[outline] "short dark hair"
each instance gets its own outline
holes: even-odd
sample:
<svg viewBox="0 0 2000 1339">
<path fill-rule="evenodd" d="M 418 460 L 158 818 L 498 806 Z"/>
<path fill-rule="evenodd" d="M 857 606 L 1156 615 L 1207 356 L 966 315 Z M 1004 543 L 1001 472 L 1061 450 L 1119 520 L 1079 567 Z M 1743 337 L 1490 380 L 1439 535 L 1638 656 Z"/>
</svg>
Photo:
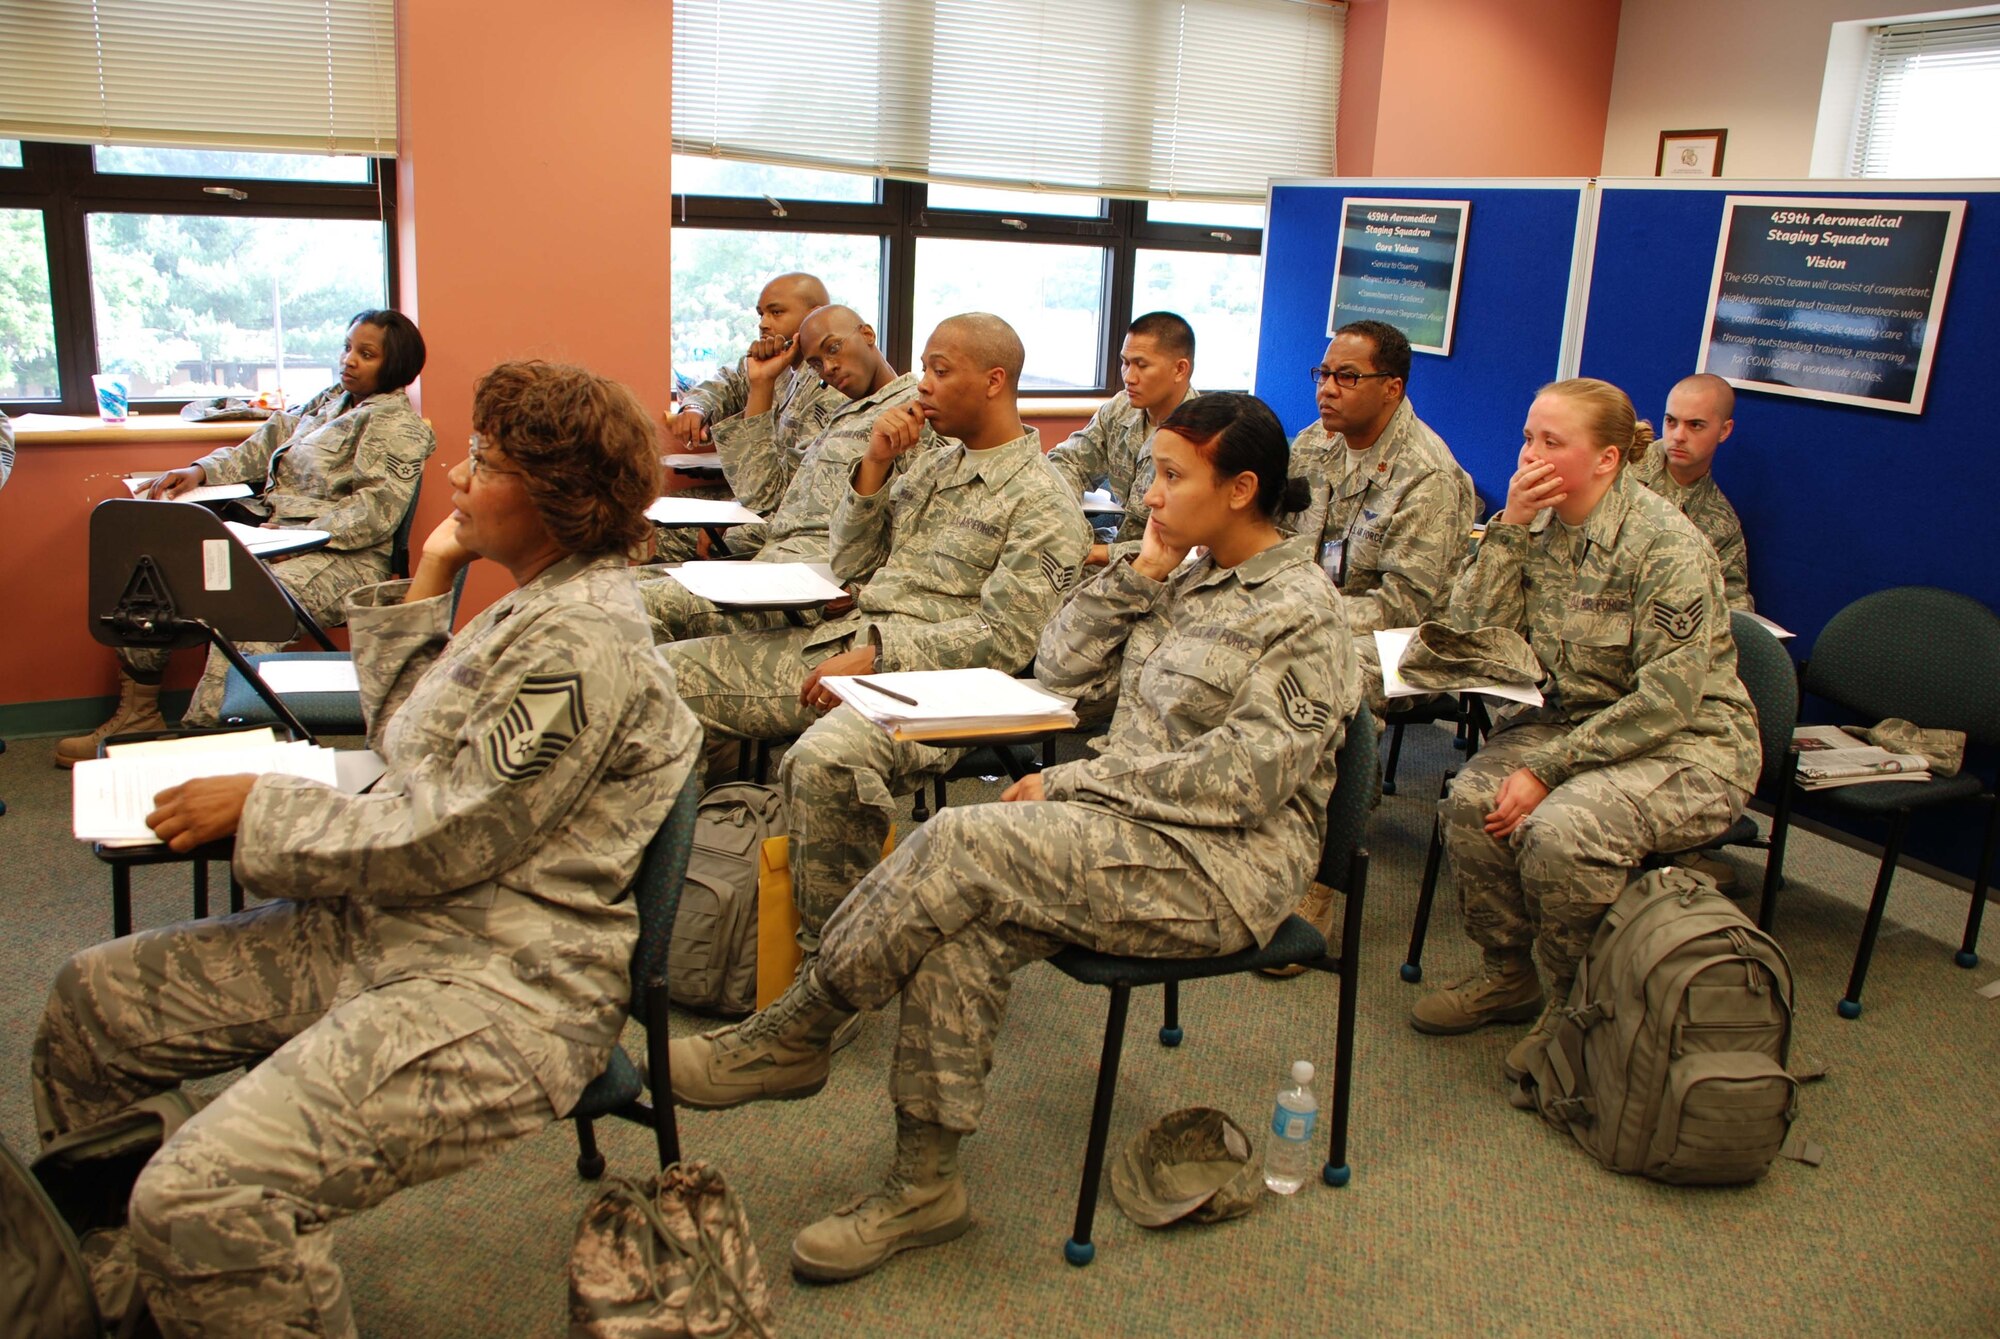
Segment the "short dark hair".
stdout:
<svg viewBox="0 0 2000 1339">
<path fill-rule="evenodd" d="M 1195 355 L 1195 334 L 1190 324 L 1178 314 L 1165 311 L 1153 311 L 1135 318 L 1128 328 L 1128 335 L 1149 339 L 1172 357 L 1193 360 Z"/>
<path fill-rule="evenodd" d="M 1160 424 L 1159 431 L 1171 431 L 1193 444 L 1221 478 L 1231 478 L 1248 470 L 1258 477 L 1256 508 L 1266 519 L 1305 508 L 1308 500 L 1306 480 L 1289 478 L 1290 445 L 1278 417 L 1263 401 L 1250 394 L 1225 392 L 1199 396 L 1183 402 Z"/>
<path fill-rule="evenodd" d="M 1411 348 L 1406 335 L 1398 327 L 1371 319 L 1345 324 L 1336 330 L 1335 335 L 1354 334 L 1367 339 L 1373 344 L 1375 352 L 1372 358 L 1376 370 L 1403 380 L 1407 384 L 1412 362 Z"/>
<path fill-rule="evenodd" d="M 363 323 L 379 327 L 384 333 L 384 355 L 378 374 L 377 393 L 401 389 L 414 381 L 425 367 L 427 352 L 423 338 L 416 324 L 401 312 L 393 309 L 369 309 L 356 313 L 349 323 L 347 329 Z"/>
<path fill-rule="evenodd" d="M 652 533 L 645 511 L 661 493 L 662 472 L 652 416 L 626 386 L 578 367 L 532 360 L 499 364 L 476 385 L 471 418 L 477 433 L 520 469 L 522 481 L 551 536 L 568 552 L 594 555 L 634 552 Z"/>
</svg>

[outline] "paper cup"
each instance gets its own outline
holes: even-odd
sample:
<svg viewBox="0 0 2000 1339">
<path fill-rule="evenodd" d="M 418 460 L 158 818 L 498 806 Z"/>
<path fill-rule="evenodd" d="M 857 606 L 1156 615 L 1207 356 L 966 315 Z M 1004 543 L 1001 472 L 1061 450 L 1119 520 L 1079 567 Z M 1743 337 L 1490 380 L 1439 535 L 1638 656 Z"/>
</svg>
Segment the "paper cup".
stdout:
<svg viewBox="0 0 2000 1339">
<path fill-rule="evenodd" d="M 124 423 L 128 418 L 129 398 L 128 383 L 122 375 L 110 374 L 94 374 L 92 378 L 101 421 L 109 423 Z"/>
</svg>

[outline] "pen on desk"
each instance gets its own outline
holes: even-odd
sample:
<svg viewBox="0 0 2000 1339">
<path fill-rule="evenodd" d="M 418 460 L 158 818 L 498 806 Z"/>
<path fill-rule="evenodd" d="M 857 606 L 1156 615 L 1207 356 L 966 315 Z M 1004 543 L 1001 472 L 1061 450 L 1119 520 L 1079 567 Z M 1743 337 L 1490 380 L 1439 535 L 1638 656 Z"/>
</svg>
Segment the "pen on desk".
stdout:
<svg viewBox="0 0 2000 1339">
<path fill-rule="evenodd" d="M 857 683 L 868 687 L 879 693 L 892 699 L 910 706 L 915 707 L 920 705 L 915 699 L 880 684 L 870 679 L 860 676 L 853 676 L 853 681 Z"/>
</svg>

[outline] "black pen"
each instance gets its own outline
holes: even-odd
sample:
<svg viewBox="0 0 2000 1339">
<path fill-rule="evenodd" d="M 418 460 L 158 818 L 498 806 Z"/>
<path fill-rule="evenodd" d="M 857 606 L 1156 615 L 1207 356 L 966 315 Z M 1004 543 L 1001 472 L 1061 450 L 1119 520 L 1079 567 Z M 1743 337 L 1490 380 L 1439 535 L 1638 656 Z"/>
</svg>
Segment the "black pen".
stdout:
<svg viewBox="0 0 2000 1339">
<path fill-rule="evenodd" d="M 857 683 L 868 687 L 879 693 L 892 699 L 910 706 L 915 707 L 920 705 L 916 700 L 865 677 L 859 676 L 853 676 L 853 681 Z"/>
</svg>

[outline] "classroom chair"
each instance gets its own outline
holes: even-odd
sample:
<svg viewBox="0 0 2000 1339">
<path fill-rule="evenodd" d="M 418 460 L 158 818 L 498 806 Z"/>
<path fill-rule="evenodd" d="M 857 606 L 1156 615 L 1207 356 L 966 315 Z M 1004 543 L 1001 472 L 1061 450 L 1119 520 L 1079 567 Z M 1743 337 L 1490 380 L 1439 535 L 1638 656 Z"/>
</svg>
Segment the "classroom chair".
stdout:
<svg viewBox="0 0 2000 1339">
<path fill-rule="evenodd" d="M 1066 1260 L 1076 1266 L 1089 1265 L 1096 1251 L 1091 1238 L 1132 988 L 1163 984 L 1166 1015 L 1158 1036 L 1162 1046 L 1177 1047 L 1185 1036 L 1178 1017 L 1180 982 L 1304 963 L 1339 973 L 1340 979 L 1334 1041 L 1334 1091 L 1328 1108 L 1329 1152 L 1321 1177 L 1328 1186 L 1344 1187 L 1352 1177 L 1347 1155 L 1359 946 L 1368 861 L 1363 841 L 1377 783 L 1376 734 L 1365 705 L 1347 724 L 1346 737 L 1337 755 L 1338 777 L 1327 807 L 1327 830 L 1315 878 L 1345 894 L 1341 938 L 1333 958 L 1321 933 L 1297 914 L 1286 917 L 1267 945 L 1208 959 L 1143 958 L 1101 953 L 1078 946 L 1065 947 L 1048 962 L 1080 984 L 1108 987 L 1110 1001 L 1073 1232 L 1063 1248 Z"/>
</svg>

